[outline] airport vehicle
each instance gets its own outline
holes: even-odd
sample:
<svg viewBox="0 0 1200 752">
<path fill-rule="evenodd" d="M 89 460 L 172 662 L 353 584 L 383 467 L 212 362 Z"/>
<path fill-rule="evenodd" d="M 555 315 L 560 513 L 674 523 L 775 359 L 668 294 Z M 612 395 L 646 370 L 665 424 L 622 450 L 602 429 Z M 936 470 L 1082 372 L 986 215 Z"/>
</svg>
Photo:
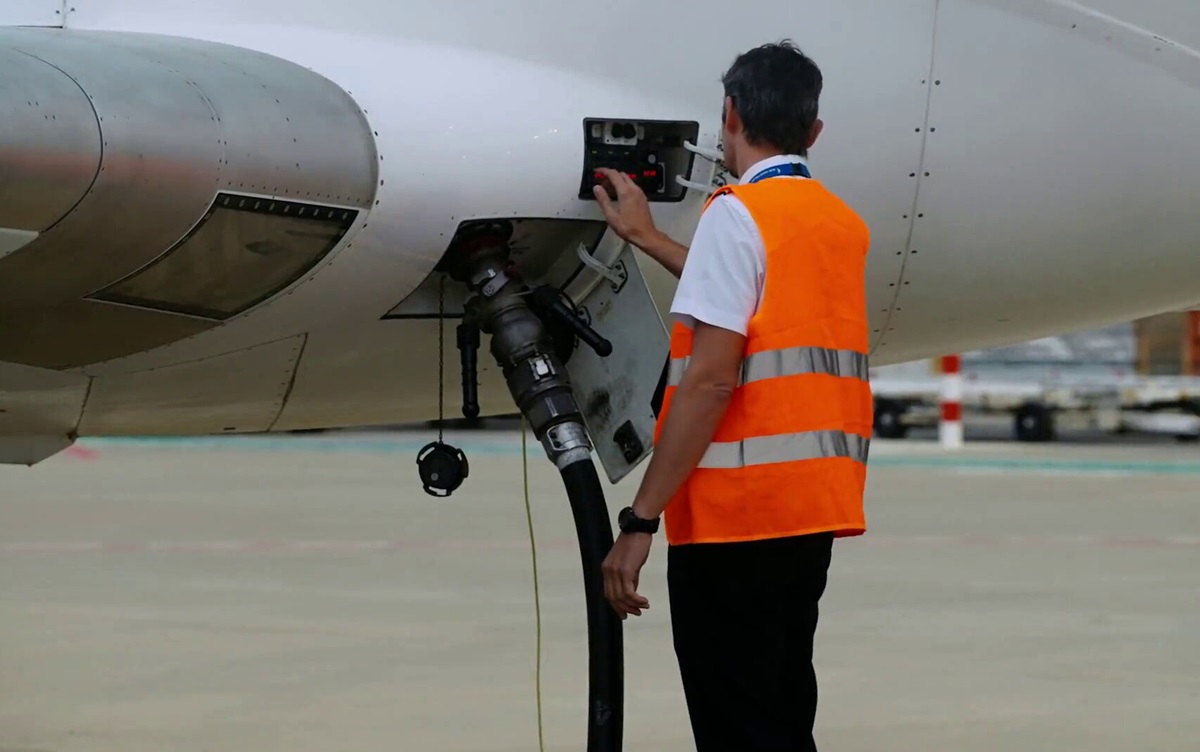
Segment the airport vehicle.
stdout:
<svg viewBox="0 0 1200 752">
<path fill-rule="evenodd" d="M 710 189 L 728 179 L 719 165 L 720 75 L 740 50 L 784 36 L 794 37 L 825 71 L 824 133 L 811 158 L 813 172 L 863 213 L 873 233 L 868 285 L 875 366 L 974 349 L 1186 307 L 1200 302 L 1199 213 L 1200 7 L 1190 0 L 832 0 L 744 2 L 629 0 L 611 2 L 304 0 L 6 0 L 0 7 L 0 462 L 34 464 L 88 435 L 240 433 L 415 422 L 436 417 L 463 374 L 465 413 L 489 415 L 520 407 L 560 468 L 595 453 L 612 483 L 620 480 L 651 451 L 651 399 L 668 345 L 663 315 L 673 288 L 671 277 L 609 234 L 589 191 L 595 167 L 609 165 L 635 173 L 651 196 L 659 226 L 686 241 Z M 456 457 L 435 446 L 432 462 L 459 473 Z M 491 358 L 474 356 L 479 333 L 489 334 Z M 589 718 L 608 719 L 613 706 L 593 703 Z"/>
<path fill-rule="evenodd" d="M 1149 433 L 1173 436 L 1182 443 L 1200 440 L 1200 379 L 1192 377 L 1113 377 L 1104 380 L 1094 379 L 1027 381 L 991 379 L 966 379 L 963 383 L 961 405 L 966 416 L 1007 415 L 1012 421 L 1014 438 L 1019 441 L 1042 442 L 1055 440 L 1059 429 L 1101 430 L 1113 433 Z M 896 439 L 907 437 L 910 428 L 930 428 L 939 424 L 942 386 L 938 378 L 892 378 L 872 379 L 875 407 L 874 435 L 879 438 Z"/>
</svg>

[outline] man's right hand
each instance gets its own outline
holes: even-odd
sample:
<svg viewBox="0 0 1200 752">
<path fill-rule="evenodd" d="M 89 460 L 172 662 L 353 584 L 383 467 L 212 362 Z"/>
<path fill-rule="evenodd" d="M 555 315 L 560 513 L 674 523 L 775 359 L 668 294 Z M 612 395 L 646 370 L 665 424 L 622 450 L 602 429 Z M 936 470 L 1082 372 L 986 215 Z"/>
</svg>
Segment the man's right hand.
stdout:
<svg viewBox="0 0 1200 752">
<path fill-rule="evenodd" d="M 614 204 L 603 184 L 595 185 L 593 192 L 608 224 L 619 237 L 640 249 L 660 264 L 677 279 L 681 276 L 688 249 L 672 240 L 656 228 L 649 207 L 649 202 L 643 191 L 625 174 L 608 168 L 599 168 L 600 172 L 616 194 L 616 203 Z"/>
<path fill-rule="evenodd" d="M 624 240 L 643 249 L 659 234 L 651 214 L 648 201 L 643 191 L 625 174 L 609 168 L 598 168 L 598 172 L 603 175 L 616 193 L 616 204 L 610 197 L 604 186 L 599 184 L 592 189 L 606 220 L 615 233 Z"/>
</svg>

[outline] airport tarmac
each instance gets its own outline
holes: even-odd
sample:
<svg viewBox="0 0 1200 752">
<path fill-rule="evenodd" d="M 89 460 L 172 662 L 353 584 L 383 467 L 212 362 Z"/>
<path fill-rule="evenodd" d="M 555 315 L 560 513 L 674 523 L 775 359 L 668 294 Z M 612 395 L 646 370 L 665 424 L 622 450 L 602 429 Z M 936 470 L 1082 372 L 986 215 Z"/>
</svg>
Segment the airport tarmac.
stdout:
<svg viewBox="0 0 1200 752">
<path fill-rule="evenodd" d="M 378 750 L 509 752 L 537 750 L 534 601 L 518 432 L 448 434 L 470 457 L 471 476 L 451 499 L 433 499 L 421 491 L 413 458 L 432 433 L 158 441 L 93 440 L 33 468 L 0 467 L 0 752 L 186 752 Z M 816 733 L 821 750 L 972 750 L 1194 751 L 1200 735 L 1200 447 L 1161 442 L 1054 444 L 973 443 L 950 455 L 926 440 L 873 444 L 866 536 L 837 543 L 815 649 L 821 692 Z M 585 610 L 572 519 L 555 470 L 531 440 L 529 470 L 541 589 L 545 750 L 584 750 L 586 685 Z M 680 752 L 693 748 L 671 647 L 661 539 L 641 580 L 652 609 L 626 624 L 626 749 Z M 641 471 L 607 493 L 613 512 L 630 501 Z M 732 593 L 713 593 L 713 608 L 755 608 Z"/>
</svg>

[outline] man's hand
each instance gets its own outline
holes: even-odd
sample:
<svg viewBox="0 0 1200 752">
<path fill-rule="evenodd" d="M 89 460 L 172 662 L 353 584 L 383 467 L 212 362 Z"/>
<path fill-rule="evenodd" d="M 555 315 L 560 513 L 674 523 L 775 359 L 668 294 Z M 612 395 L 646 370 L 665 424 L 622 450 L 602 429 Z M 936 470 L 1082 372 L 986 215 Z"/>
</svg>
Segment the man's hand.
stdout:
<svg viewBox="0 0 1200 752">
<path fill-rule="evenodd" d="M 614 204 L 603 184 L 597 185 L 592 190 L 608 224 L 619 237 L 640 249 L 660 264 L 677 279 L 681 276 L 688 249 L 657 229 L 650 212 L 648 199 L 642 190 L 625 174 L 608 168 L 597 169 L 616 193 L 618 203 Z"/>
<path fill-rule="evenodd" d="M 648 600 L 637 592 L 641 569 L 647 561 L 652 541 L 652 535 L 645 533 L 622 533 L 618 535 L 611 550 L 602 565 L 605 593 L 607 599 L 623 620 L 630 614 L 641 615 L 642 610 L 650 608 Z"/>
<path fill-rule="evenodd" d="M 619 237 L 636 246 L 640 247 L 652 241 L 658 232 L 651 214 L 648 201 L 643 191 L 626 174 L 607 168 L 600 168 L 596 171 L 602 174 L 615 191 L 617 203 L 614 205 L 603 185 L 596 185 L 592 190 L 608 224 Z"/>
</svg>

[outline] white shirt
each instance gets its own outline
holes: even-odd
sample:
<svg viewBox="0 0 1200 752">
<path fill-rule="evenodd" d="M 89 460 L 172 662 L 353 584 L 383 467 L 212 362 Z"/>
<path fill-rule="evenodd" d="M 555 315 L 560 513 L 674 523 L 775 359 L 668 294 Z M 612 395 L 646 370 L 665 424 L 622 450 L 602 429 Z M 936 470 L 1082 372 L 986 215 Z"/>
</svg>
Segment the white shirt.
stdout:
<svg viewBox="0 0 1200 752">
<path fill-rule="evenodd" d="M 743 203 L 733 194 L 724 194 L 715 199 L 699 219 L 670 311 L 679 321 L 692 328 L 696 320 L 745 335 L 751 318 L 761 304 L 765 274 L 765 246 L 757 226 Z M 806 161 L 797 155 L 778 155 L 758 162 L 744 172 L 739 183 L 746 184 L 762 170 L 779 165 Z M 807 179 L 800 175 L 771 178 L 772 179 Z"/>
</svg>

